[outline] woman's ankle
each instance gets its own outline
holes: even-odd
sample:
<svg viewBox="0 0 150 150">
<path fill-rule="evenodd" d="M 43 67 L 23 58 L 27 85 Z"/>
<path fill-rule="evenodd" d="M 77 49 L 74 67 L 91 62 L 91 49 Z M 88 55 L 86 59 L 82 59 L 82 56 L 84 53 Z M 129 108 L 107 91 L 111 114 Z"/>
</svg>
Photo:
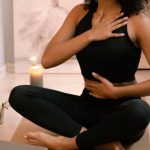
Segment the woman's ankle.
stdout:
<svg viewBox="0 0 150 150">
<path fill-rule="evenodd" d="M 76 137 L 71 138 L 65 137 L 63 137 L 61 141 L 61 145 L 62 143 L 65 147 L 66 146 L 67 149 L 72 150 L 79 149 L 79 147 L 77 145 L 76 141 Z"/>
</svg>

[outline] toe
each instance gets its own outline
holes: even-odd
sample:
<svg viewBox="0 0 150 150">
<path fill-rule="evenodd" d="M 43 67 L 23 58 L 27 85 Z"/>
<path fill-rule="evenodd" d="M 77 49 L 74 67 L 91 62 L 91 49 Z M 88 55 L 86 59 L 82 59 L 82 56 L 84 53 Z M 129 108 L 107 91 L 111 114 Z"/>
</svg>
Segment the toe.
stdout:
<svg viewBox="0 0 150 150">
<path fill-rule="evenodd" d="M 26 139 L 36 139 L 38 136 L 39 135 L 35 132 L 30 132 L 24 135 L 25 140 Z"/>
</svg>

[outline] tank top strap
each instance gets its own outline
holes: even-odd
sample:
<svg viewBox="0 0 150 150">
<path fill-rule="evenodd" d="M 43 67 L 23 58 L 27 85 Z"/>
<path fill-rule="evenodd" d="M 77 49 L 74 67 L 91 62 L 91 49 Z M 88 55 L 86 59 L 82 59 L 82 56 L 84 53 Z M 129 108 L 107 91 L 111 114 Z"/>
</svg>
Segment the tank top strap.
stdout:
<svg viewBox="0 0 150 150">
<path fill-rule="evenodd" d="M 81 19 L 78 24 L 78 25 L 84 21 L 86 20 L 91 21 L 93 16 L 93 13 L 95 13 L 89 10 L 83 17 L 82 19 L 81 17 Z"/>
</svg>

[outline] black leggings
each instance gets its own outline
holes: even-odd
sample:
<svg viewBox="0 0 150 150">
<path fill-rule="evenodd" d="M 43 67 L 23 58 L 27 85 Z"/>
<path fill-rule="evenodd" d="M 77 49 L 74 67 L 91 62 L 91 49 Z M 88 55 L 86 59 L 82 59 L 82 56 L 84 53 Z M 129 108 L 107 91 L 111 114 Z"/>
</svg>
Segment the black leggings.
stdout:
<svg viewBox="0 0 150 150">
<path fill-rule="evenodd" d="M 109 99 L 101 100 L 103 99 L 97 99 L 89 95 L 87 90 L 84 90 L 81 96 L 78 96 L 57 91 L 49 89 L 42 88 L 26 85 L 22 85 L 14 88 L 11 93 L 9 99 L 10 105 L 19 113 L 23 116 L 35 123 L 47 129 L 67 137 L 73 137 L 77 135 L 76 141 L 79 148 L 88 149 L 95 147 L 93 146 L 119 141 L 123 144 L 129 144 L 139 140 L 143 133 L 142 131 L 146 128 L 150 120 L 150 108 L 148 104 L 139 98 L 127 98 L 115 100 Z M 84 132 L 80 133 L 80 131 L 83 126 L 89 129 Z"/>
</svg>

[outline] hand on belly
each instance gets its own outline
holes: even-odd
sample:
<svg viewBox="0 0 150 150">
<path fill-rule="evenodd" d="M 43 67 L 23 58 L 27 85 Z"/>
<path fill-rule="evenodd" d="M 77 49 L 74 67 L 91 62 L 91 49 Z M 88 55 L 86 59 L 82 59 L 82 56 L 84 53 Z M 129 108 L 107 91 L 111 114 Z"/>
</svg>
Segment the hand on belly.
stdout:
<svg viewBox="0 0 150 150">
<path fill-rule="evenodd" d="M 101 99 L 105 99 L 109 98 L 114 99 L 116 98 L 116 88 L 118 87 L 116 87 L 109 81 L 105 78 L 95 73 L 92 73 L 92 75 L 99 81 L 93 81 L 85 79 L 85 88 L 87 88 L 90 92 L 89 94 L 94 97 Z"/>
<path fill-rule="evenodd" d="M 85 88 L 90 91 L 89 94 L 94 97 L 101 99 L 109 99 L 107 98 L 113 99 L 117 99 L 119 94 L 118 95 L 119 90 L 118 90 L 121 86 L 125 86 L 133 84 L 136 84 L 136 81 L 121 83 L 111 83 L 110 81 L 96 73 L 93 72 L 92 74 L 94 78 L 98 80 L 99 81 L 94 81 L 86 79 L 84 79 L 85 83 Z"/>
</svg>

